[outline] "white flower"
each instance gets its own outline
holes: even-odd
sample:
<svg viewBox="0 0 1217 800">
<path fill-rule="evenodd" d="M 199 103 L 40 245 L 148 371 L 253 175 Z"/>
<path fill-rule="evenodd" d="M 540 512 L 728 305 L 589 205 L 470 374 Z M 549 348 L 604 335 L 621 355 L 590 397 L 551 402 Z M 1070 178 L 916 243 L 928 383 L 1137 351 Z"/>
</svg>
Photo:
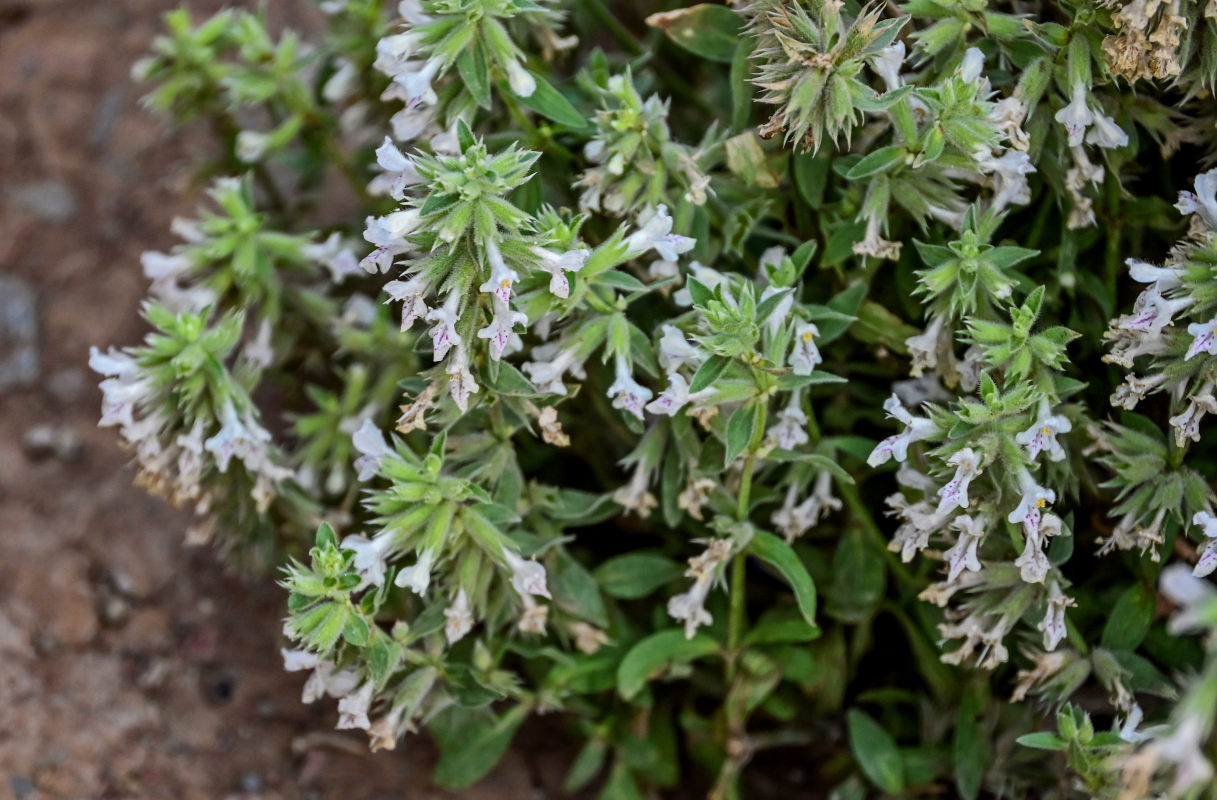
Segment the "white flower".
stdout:
<svg viewBox="0 0 1217 800">
<path fill-rule="evenodd" d="M 601 630 L 583 622 L 575 622 L 570 627 L 570 631 L 575 637 L 576 647 L 582 652 L 589 655 L 595 654 L 601 647 L 610 641 L 607 635 Z"/>
<path fill-rule="evenodd" d="M 527 315 L 512 309 L 496 296 L 494 303 L 494 314 L 489 324 L 483 328 L 477 331 L 477 337 L 488 340 L 490 357 L 497 361 L 501 358 L 509 343 L 513 334 L 515 325 L 520 324 L 527 325 Z"/>
<path fill-rule="evenodd" d="M 246 130 L 237 134 L 235 149 L 238 159 L 247 164 L 258 162 L 263 158 L 270 144 L 270 137 L 264 133 Z"/>
<path fill-rule="evenodd" d="M 436 119 L 437 111 L 436 106 L 416 106 L 403 109 L 395 113 L 390 120 L 394 138 L 403 142 L 410 142 L 419 138 L 432 126 Z M 397 84 L 392 84 L 390 90 L 397 88 Z M 386 95 L 395 94 L 391 91 L 386 91 Z M 386 100 L 391 98 L 381 95 Z"/>
<path fill-rule="evenodd" d="M 1055 501 L 1055 491 L 1038 485 L 1025 469 L 1019 469 L 1019 483 L 1022 494 L 1019 505 L 1009 513 L 1007 520 L 1012 523 L 1022 523 L 1027 534 L 1027 540 L 1036 539 L 1038 544 L 1038 536 L 1043 510 L 1047 505 Z"/>
<path fill-rule="evenodd" d="M 1193 323 L 1188 325 L 1187 332 L 1194 337 L 1184 357 L 1186 362 L 1202 352 L 1211 355 L 1217 355 L 1217 317 L 1206 323 Z"/>
<path fill-rule="evenodd" d="M 665 323 L 661 327 L 662 335 L 658 344 L 659 349 L 658 356 L 659 364 L 670 374 L 685 366 L 697 368 L 705 359 L 705 355 L 693 345 L 689 343 L 684 334 L 681 330 L 670 324 Z"/>
<path fill-rule="evenodd" d="M 1163 569 L 1159 581 L 1160 590 L 1173 604 L 1179 607 L 1168 623 L 1167 631 L 1175 635 L 1201 630 L 1212 625 L 1205 619 L 1212 616 L 1214 598 L 1217 598 L 1217 592 L 1211 582 L 1195 576 L 1194 571 L 1182 563 L 1173 563 Z"/>
<path fill-rule="evenodd" d="M 870 66 L 883 81 L 888 92 L 898 89 L 903 84 L 900 73 L 906 54 L 906 47 L 903 41 L 899 41 L 894 44 L 883 49 L 869 61 Z"/>
<path fill-rule="evenodd" d="M 328 694 L 332 697 L 344 697 L 359 685 L 359 675 L 353 671 L 348 669 L 338 670 L 332 662 L 322 659 L 317 655 L 308 651 L 281 649 L 285 670 L 291 672 L 307 670 L 314 670 L 303 688 L 302 703 L 309 704 Z"/>
<path fill-rule="evenodd" d="M 922 375 L 925 369 L 936 369 L 938 364 L 938 351 L 944 320 L 942 315 L 933 315 L 923 333 L 907 338 L 905 343 L 909 350 L 912 358 L 910 374 L 915 377 Z"/>
<path fill-rule="evenodd" d="M 512 573 L 512 586 L 519 595 L 534 595 L 550 599 L 550 593 L 547 587 L 547 574 L 544 566 L 535 560 L 522 558 L 511 550 L 504 548 L 504 554 L 508 567 Z"/>
<path fill-rule="evenodd" d="M 490 264 L 491 272 L 489 279 L 479 286 L 480 291 L 494 294 L 502 303 L 509 304 L 511 296 L 512 286 L 519 278 L 518 274 L 506 264 L 496 242 L 491 238 L 485 244 L 485 252 L 487 260 Z"/>
<path fill-rule="evenodd" d="M 936 510 L 940 514 L 958 508 L 969 508 L 968 490 L 971 482 L 981 472 L 981 454 L 976 453 L 971 447 L 960 449 L 946 463 L 957 468 L 953 478 L 938 491 L 940 501 Z"/>
<path fill-rule="evenodd" d="M 418 71 L 402 72 L 394 76 L 394 81 L 404 90 L 404 98 L 407 108 L 413 108 L 419 105 L 435 105 L 437 98 L 431 83 L 442 66 L 442 58 L 430 58 Z"/>
<path fill-rule="evenodd" d="M 1167 292 L 1180 286 L 1182 282 L 1181 269 L 1174 267 L 1161 267 L 1133 258 L 1127 258 L 1125 263 L 1129 270 L 1130 277 L 1141 283 L 1153 283 L 1159 294 Z"/>
<path fill-rule="evenodd" d="M 385 302 L 396 301 L 403 302 L 401 325 L 401 331 L 408 330 L 416 319 L 421 317 L 425 318 L 430 310 L 424 301 L 424 297 L 428 289 L 427 285 L 421 278 L 416 277 L 406 280 L 394 280 L 385 284 L 384 289 L 390 300 Z"/>
<path fill-rule="evenodd" d="M 1092 124 L 1093 116 L 1087 104 L 1087 90 L 1085 84 L 1079 81 L 1073 85 L 1071 103 L 1054 114 L 1054 119 L 1065 127 L 1069 146 L 1074 147 L 1082 144 L 1086 132 L 1086 128 Z"/>
<path fill-rule="evenodd" d="M 231 401 L 225 401 L 221 414 L 222 428 L 204 443 L 204 448 L 213 454 L 217 467 L 221 473 L 226 472 L 232 458 L 235 457 L 244 462 L 252 460 L 255 451 L 263 449 L 263 444 L 271 439 L 269 433 L 256 424 L 248 425 L 240 419 Z"/>
<path fill-rule="evenodd" d="M 566 395 L 566 390 L 562 378 L 568 370 L 573 371 L 578 368 L 577 352 L 574 348 L 560 349 L 557 344 L 534 348 L 532 354 L 536 360 L 524 363 L 521 368 L 542 394 Z"/>
<path fill-rule="evenodd" d="M 974 83 L 980 79 L 984 65 L 984 55 L 982 51 L 974 47 L 967 48 L 967 50 L 959 68 L 959 76 L 965 83 Z"/>
<path fill-rule="evenodd" d="M 669 261 L 677 261 L 679 255 L 692 249 L 696 243 L 695 239 L 671 233 L 673 221 L 665 205 L 661 205 L 648 216 L 644 213 L 639 216 L 639 229 L 626 240 L 627 252 L 630 257 L 635 257 L 653 249 L 662 259 Z"/>
<path fill-rule="evenodd" d="M 449 378 L 449 393 L 455 403 L 462 412 L 467 410 L 470 396 L 479 392 L 480 388 L 469 368 L 468 353 L 463 345 L 457 347 L 456 354 L 450 358 L 445 370 Z"/>
<path fill-rule="evenodd" d="M 187 255 L 178 253 L 171 255 L 153 251 L 145 251 L 139 256 L 145 277 L 154 283 L 172 280 L 181 276 L 190 270 L 193 262 Z"/>
<path fill-rule="evenodd" d="M 948 566 L 948 582 L 953 582 L 965 569 L 972 572 L 979 572 L 982 568 L 978 555 L 979 544 L 984 535 L 986 521 L 983 516 L 960 515 L 951 522 L 950 527 L 958 531 L 959 535 L 955 544 L 943 554 Z"/>
<path fill-rule="evenodd" d="M 529 594 L 522 594 L 521 598 L 524 609 L 517 621 L 517 629 L 523 633 L 527 633 L 539 635 L 545 635 L 548 618 L 548 606 L 540 604 L 533 600 Z"/>
<path fill-rule="evenodd" d="M 422 42 L 422 35 L 413 31 L 384 37 L 377 42 L 376 49 L 377 57 L 373 65 L 376 70 L 391 77 L 410 71 L 411 65 L 409 60 Z"/>
<path fill-rule="evenodd" d="M 822 357 L 815 343 L 815 339 L 819 334 L 818 328 L 814 323 L 804 322 L 796 326 L 793 347 L 787 362 L 792 368 L 795 375 L 809 376 L 818 364 L 822 362 Z"/>
<path fill-rule="evenodd" d="M 533 251 L 540 259 L 540 267 L 551 274 L 549 289 L 551 293 L 560 298 L 565 299 L 569 296 L 570 285 L 565 272 L 577 272 L 584 266 L 591 252 L 583 247 L 558 254 L 541 247 L 534 247 Z"/>
<path fill-rule="evenodd" d="M 904 408 L 898 397 L 894 394 L 884 402 L 884 408 L 889 416 L 905 424 L 906 428 L 903 432 L 886 438 L 877 445 L 868 458 L 868 464 L 874 468 L 893 458 L 898 462 L 903 462 L 907 456 L 907 450 L 910 444 L 937 434 L 939 429 L 931 420 L 914 416 Z"/>
<path fill-rule="evenodd" d="M 301 248 L 301 253 L 310 260 L 323 266 L 329 271 L 331 282 L 336 284 L 342 282 L 346 277 L 360 273 L 359 260 L 350 247 L 346 246 L 341 233 L 334 231 L 324 242 L 307 244 Z"/>
<path fill-rule="evenodd" d="M 1058 434 L 1071 432 L 1071 423 L 1065 416 L 1049 415 L 1046 401 L 1040 411 L 1041 416 L 1032 426 L 1015 436 L 1015 441 L 1025 447 L 1029 458 L 1034 461 L 1040 452 L 1047 452 L 1049 460 L 1056 462 L 1063 460 L 1067 454 L 1057 440 Z"/>
<path fill-rule="evenodd" d="M 1176 208 L 1184 215 L 1198 213 L 1206 225 L 1211 229 L 1217 229 L 1217 168 L 1201 174 L 1196 177 L 1194 185 L 1195 193 L 1185 191 L 1180 192 Z"/>
<path fill-rule="evenodd" d="M 1207 576 L 1217 569 L 1217 517 L 1207 511 L 1197 511 L 1193 517 L 1192 523 L 1200 527 L 1205 537 L 1209 539 L 1208 543 L 1204 547 L 1192 573 L 1196 578 L 1202 578 Z"/>
<path fill-rule="evenodd" d="M 452 603 L 444 612 L 445 620 L 445 636 L 450 646 L 461 639 L 471 631 L 475 621 L 473 617 L 469 599 L 464 589 L 460 588 Z"/>
<path fill-rule="evenodd" d="M 522 98 L 530 97 L 536 89 L 536 80 L 520 62 L 513 60 L 507 62 L 506 67 L 510 88 L 515 95 Z"/>
<path fill-rule="evenodd" d="M 359 76 L 358 68 L 349 59 L 341 58 L 337 60 L 339 66 L 322 87 L 322 98 L 331 103 L 339 103 L 350 96 Z"/>
<path fill-rule="evenodd" d="M 818 473 L 811 496 L 796 506 L 798 483 L 792 483 L 788 490 L 783 506 L 774 512 L 771 517 L 771 522 L 781 531 L 788 542 L 792 542 L 814 526 L 832 510 L 839 510 L 842 506 L 842 501 L 831 494 L 831 475 L 825 471 Z"/>
<path fill-rule="evenodd" d="M 1043 633 L 1043 645 L 1046 652 L 1054 651 L 1058 645 L 1065 637 L 1067 631 L 1065 617 L 1066 608 L 1075 606 L 1076 602 L 1061 591 L 1058 582 L 1054 580 L 1049 585 L 1049 593 L 1045 615 L 1037 627 Z"/>
<path fill-rule="evenodd" d="M 393 583 L 400 588 L 408 588 L 419 596 L 425 595 L 430 583 L 432 570 L 436 554 L 431 548 L 419 553 L 416 563 L 410 567 L 400 570 Z"/>
<path fill-rule="evenodd" d="M 371 725 L 368 715 L 375 686 L 373 680 L 368 680 L 357 690 L 347 695 L 340 700 L 338 705 L 339 719 L 336 729 L 360 729 L 367 730 Z"/>
<path fill-rule="evenodd" d="M 352 443 L 354 447 L 361 455 L 356 461 L 354 465 L 358 473 L 358 480 L 365 482 L 378 472 L 384 459 L 395 455 L 394 451 L 388 445 L 382 432 L 371 419 L 365 418 L 360 426 L 352 436 Z"/>
<path fill-rule="evenodd" d="M 690 398 L 689 385 L 685 378 L 677 372 L 671 372 L 668 376 L 669 386 L 656 399 L 645 406 L 646 411 L 656 414 L 671 416 L 675 415 L 680 409 L 688 403 Z"/>
<path fill-rule="evenodd" d="M 348 535 L 342 541 L 340 549 L 354 551 L 352 566 L 361 578 L 360 588 L 370 585 L 382 586 L 387 568 L 386 560 L 395 543 L 393 533 L 389 531 L 369 539 L 362 534 Z"/>
<path fill-rule="evenodd" d="M 795 395 L 787 406 L 778 413 L 778 421 L 767 431 L 767 437 L 780 448 L 786 450 L 791 450 L 809 441 L 809 436 L 806 429 L 808 420 L 807 416 L 802 410 Z"/>
<path fill-rule="evenodd" d="M 705 600 L 711 587 L 710 581 L 697 580 L 687 592 L 673 596 L 669 600 L 667 606 L 667 612 L 673 619 L 684 622 L 685 633 L 687 638 L 691 639 L 696 633 L 698 627 L 711 624 L 713 620 L 712 616 L 704 607 Z"/>
<path fill-rule="evenodd" d="M 618 353 L 615 362 L 615 380 L 606 393 L 612 400 L 612 404 L 614 408 L 622 409 L 634 415 L 640 420 L 644 418 L 643 411 L 644 406 L 654 394 L 650 390 L 635 382 L 630 373 L 630 367 L 626 359 Z"/>
<path fill-rule="evenodd" d="M 369 187 L 369 191 L 374 194 L 386 194 L 400 201 L 404 198 L 406 188 L 421 183 L 423 179 L 417 169 L 413 160 L 405 156 L 387 135 L 382 144 L 375 152 L 378 164 L 384 173 L 373 180 Z"/>
<path fill-rule="evenodd" d="M 640 519 L 646 519 L 657 505 L 654 495 L 649 492 L 649 487 L 651 471 L 645 460 L 641 460 L 635 465 L 635 470 L 628 483 L 614 491 L 612 499 L 628 511 L 633 511 Z"/>
<path fill-rule="evenodd" d="M 454 291 L 449 293 L 442 307 L 433 309 L 426 314 L 425 320 L 435 323 L 430 332 L 433 349 L 433 358 L 435 362 L 442 361 L 451 348 L 455 345 L 461 344 L 461 340 L 456 328 L 456 323 L 458 319 L 457 309 L 460 298 L 458 292 Z"/>
<path fill-rule="evenodd" d="M 999 211 L 1012 204 L 1025 205 L 1031 198 L 1027 175 L 1037 171 L 1027 153 L 1016 149 L 1008 149 L 996 159 L 983 150 L 977 156 L 978 166 L 981 170 L 992 173 L 991 179 L 994 192 L 990 207 L 995 211 Z"/>
<path fill-rule="evenodd" d="M 1201 390 L 1190 397 L 1184 411 L 1177 415 L 1170 417 L 1168 421 L 1175 431 L 1175 440 L 1178 447 L 1183 448 L 1188 439 L 1198 442 L 1200 438 L 1200 423 L 1207 414 L 1217 414 L 1217 400 L 1212 393 L 1213 383 L 1208 383 Z"/>
<path fill-rule="evenodd" d="M 402 252 L 408 246 L 404 239 L 421 225 L 419 209 L 407 209 L 390 213 L 382 217 L 366 217 L 364 239 L 375 246 Z"/>
<path fill-rule="evenodd" d="M 1096 145 L 1101 148 L 1108 149 L 1120 148 L 1128 145 L 1129 141 L 1127 133 L 1115 123 L 1114 119 L 1096 111 L 1094 117 L 1094 125 L 1087 133 L 1085 139 L 1087 143 Z"/>
</svg>

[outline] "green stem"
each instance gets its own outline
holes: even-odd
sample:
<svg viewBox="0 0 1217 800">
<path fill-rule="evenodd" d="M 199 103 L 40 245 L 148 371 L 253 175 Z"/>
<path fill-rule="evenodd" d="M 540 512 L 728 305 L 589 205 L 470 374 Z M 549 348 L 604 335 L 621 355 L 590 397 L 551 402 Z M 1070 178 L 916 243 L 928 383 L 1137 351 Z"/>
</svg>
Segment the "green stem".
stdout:
<svg viewBox="0 0 1217 800">
<path fill-rule="evenodd" d="M 584 0 L 583 7 L 587 9 L 591 14 L 624 49 L 634 55 L 642 54 L 644 49 L 634 36 L 617 18 L 607 7 L 602 0 Z"/>
<path fill-rule="evenodd" d="M 506 93 L 502 93 L 502 97 L 507 108 L 512 117 L 533 140 L 532 146 L 544 152 L 556 155 L 569 165 L 576 160 L 575 154 L 564 146 L 557 142 L 552 136 L 548 136 L 538 129 L 521 109 L 515 99 Z"/>
<path fill-rule="evenodd" d="M 735 555 L 732 565 L 728 635 L 728 657 L 726 661 L 726 675 L 729 684 L 735 677 L 739 647 L 746 621 L 746 564 L 747 546 Z M 763 440 L 768 405 L 759 402 L 753 437 L 748 449 L 737 495 L 736 518 L 738 522 L 746 522 L 749 516 L 750 496 L 757 451 Z"/>
</svg>

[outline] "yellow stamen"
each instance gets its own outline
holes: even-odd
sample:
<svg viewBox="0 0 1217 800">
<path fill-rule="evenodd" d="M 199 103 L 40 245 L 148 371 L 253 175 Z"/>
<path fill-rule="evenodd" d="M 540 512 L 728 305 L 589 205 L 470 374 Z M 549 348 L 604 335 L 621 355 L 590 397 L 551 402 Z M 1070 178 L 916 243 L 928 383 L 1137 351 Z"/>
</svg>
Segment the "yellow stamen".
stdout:
<svg viewBox="0 0 1217 800">
<path fill-rule="evenodd" d="M 1046 501 L 1043 498 L 1040 498 L 1036 500 L 1037 508 L 1043 509 L 1046 505 Z"/>
<path fill-rule="evenodd" d="M 813 338 L 813 334 L 809 331 L 802 333 L 802 340 L 805 342 L 810 342 Z"/>
</svg>

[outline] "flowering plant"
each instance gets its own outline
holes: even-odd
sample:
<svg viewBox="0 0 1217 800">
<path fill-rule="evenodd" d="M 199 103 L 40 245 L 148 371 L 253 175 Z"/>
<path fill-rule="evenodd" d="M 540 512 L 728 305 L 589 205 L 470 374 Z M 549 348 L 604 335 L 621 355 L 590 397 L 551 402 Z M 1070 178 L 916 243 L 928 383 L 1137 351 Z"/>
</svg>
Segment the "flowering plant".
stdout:
<svg viewBox="0 0 1217 800">
<path fill-rule="evenodd" d="M 251 572 L 273 567 L 286 594 L 285 668 L 309 673 L 303 700 L 337 697 L 337 727 L 365 730 L 374 749 L 391 749 L 423 727 L 441 746 L 436 781 L 457 789 L 487 774 L 531 715 L 552 712 L 581 737 L 565 782 L 571 792 L 593 784 L 606 800 L 643 797 L 684 782 L 719 798 L 763 795 L 783 780 L 804 780 L 839 797 L 915 793 L 1033 797 L 1195 797 L 1211 789 L 1217 615 L 1206 576 L 1217 568 L 1217 497 L 1204 417 L 1217 409 L 1217 174 L 1189 166 L 1211 158 L 1214 8 L 1202 4 L 1072 0 L 1053 5 L 916 0 L 884 6 L 817 0 L 749 0 L 666 9 L 644 19 L 608 0 L 326 0 L 316 41 L 270 32 L 259 14 L 227 11 L 202 22 L 176 11 L 135 76 L 154 85 L 146 102 L 175 121 L 209 120 L 220 146 L 197 175 L 208 196 L 197 220 L 174 220 L 179 246 L 143 255 L 150 334 L 142 346 L 92 353 L 103 394 L 102 419 L 134 453 L 140 484 L 199 514 L 188 540 L 212 543 Z M 756 769 L 772 752 L 810 765 L 802 779 Z"/>
</svg>

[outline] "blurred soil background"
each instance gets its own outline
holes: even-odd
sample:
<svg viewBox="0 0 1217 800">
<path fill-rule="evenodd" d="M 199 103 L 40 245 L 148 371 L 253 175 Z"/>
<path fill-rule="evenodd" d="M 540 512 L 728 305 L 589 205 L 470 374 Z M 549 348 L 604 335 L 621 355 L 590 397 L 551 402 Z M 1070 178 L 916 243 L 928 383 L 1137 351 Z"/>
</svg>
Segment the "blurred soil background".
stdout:
<svg viewBox="0 0 1217 800">
<path fill-rule="evenodd" d="M 186 518 L 131 485 L 132 473 L 111 429 L 97 429 L 100 396 L 87 363 L 89 345 L 136 344 L 145 332 L 136 310 L 146 288 L 138 262 L 140 251 L 172 246 L 168 225 L 175 214 L 192 214 L 198 197 L 188 196 L 185 165 L 210 145 L 194 131 L 175 132 L 141 110 L 128 67 L 148 48 L 173 0 L 0 0 L 0 756 L 0 799 L 108 798 L 274 800 L 300 798 L 456 798 L 432 786 L 428 777 L 436 750 L 422 737 L 410 737 L 391 753 L 369 754 L 363 735 L 334 732 L 335 703 L 299 704 L 304 675 L 283 673 L 278 648 L 283 596 L 268 578 L 251 583 L 225 573 L 208 552 L 184 546 Z M 507 800 L 560 797 L 561 762 L 534 729 L 487 780 L 461 797 Z M 307 2 L 273 0 L 267 6 L 276 24 L 308 29 L 316 20 Z M 219 2 L 189 2 L 197 17 L 213 11 Z"/>
</svg>

